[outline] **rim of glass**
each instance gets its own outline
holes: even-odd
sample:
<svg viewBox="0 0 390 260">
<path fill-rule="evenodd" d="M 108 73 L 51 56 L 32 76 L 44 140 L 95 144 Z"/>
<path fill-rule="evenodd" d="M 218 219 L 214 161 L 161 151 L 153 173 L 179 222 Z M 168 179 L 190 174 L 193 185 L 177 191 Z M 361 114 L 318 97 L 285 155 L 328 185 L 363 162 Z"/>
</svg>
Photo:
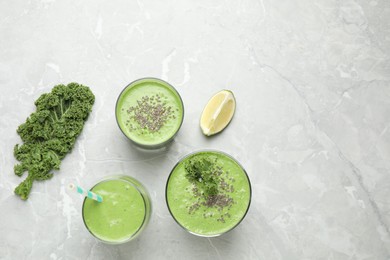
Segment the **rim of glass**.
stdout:
<svg viewBox="0 0 390 260">
<path fill-rule="evenodd" d="M 179 131 L 183 123 L 185 110 L 184 109 L 184 104 L 180 94 L 179 93 L 171 84 L 161 79 L 153 77 L 144 77 L 135 80 L 126 85 L 122 90 L 118 96 L 116 101 L 115 108 L 115 116 L 117 124 L 120 130 L 126 137 L 129 140 L 139 147 L 146 149 L 157 149 L 163 147 L 172 141 Z M 150 144 L 145 144 L 137 142 L 128 136 L 122 128 L 119 123 L 117 111 L 118 111 L 118 107 L 119 101 L 121 97 L 125 92 L 128 88 L 131 88 L 137 85 L 139 82 L 143 81 L 147 81 L 149 80 L 156 81 L 162 83 L 162 85 L 166 86 L 179 98 L 181 107 L 182 109 L 182 114 L 179 126 L 175 132 L 166 140 L 160 143 Z"/>
<path fill-rule="evenodd" d="M 194 151 L 183 156 L 182 156 L 172 169 L 168 177 L 165 188 L 165 198 L 167 207 L 172 217 L 179 226 L 188 232 L 194 235 L 201 237 L 216 237 L 227 233 L 236 228 L 243 220 L 246 216 L 249 210 L 251 204 L 252 198 L 252 187 L 250 179 L 244 167 L 232 156 L 224 152 L 218 150 L 212 149 L 204 149 L 200 150 Z M 168 185 L 171 177 L 178 165 L 186 159 L 192 156 L 198 154 L 203 153 L 206 152 L 210 152 L 220 154 L 225 156 L 229 158 L 235 162 L 241 168 L 245 175 L 248 181 L 249 187 L 249 198 L 248 205 L 243 215 L 237 223 L 229 229 L 225 231 L 218 233 L 209 235 L 205 234 L 200 234 L 192 231 L 182 225 L 176 218 L 172 212 L 170 206 L 168 202 L 168 193 L 167 195 Z"/>
<path fill-rule="evenodd" d="M 148 219 L 148 214 L 149 216 L 151 212 L 151 204 L 149 206 L 149 210 L 148 212 L 147 201 L 148 200 L 150 204 L 150 198 L 144 186 L 138 181 L 132 177 L 125 175 L 115 175 L 113 176 L 105 177 L 92 186 L 90 190 L 91 190 L 99 184 L 109 181 L 116 180 L 122 181 L 127 183 L 131 185 L 138 191 L 142 198 L 144 206 L 145 213 L 143 217 L 143 220 L 141 224 L 138 229 L 127 238 L 119 241 L 105 240 L 99 237 L 92 232 L 85 221 L 84 212 L 84 207 L 85 203 L 88 198 L 86 197 L 84 198 L 82 206 L 82 217 L 84 225 L 91 235 L 100 241 L 109 244 L 123 244 L 128 242 L 132 240 L 139 235 L 147 223 Z M 132 182 L 123 178 L 123 177 L 128 178 L 137 182 L 136 184 Z M 146 192 L 144 192 L 137 187 L 138 184 Z"/>
</svg>

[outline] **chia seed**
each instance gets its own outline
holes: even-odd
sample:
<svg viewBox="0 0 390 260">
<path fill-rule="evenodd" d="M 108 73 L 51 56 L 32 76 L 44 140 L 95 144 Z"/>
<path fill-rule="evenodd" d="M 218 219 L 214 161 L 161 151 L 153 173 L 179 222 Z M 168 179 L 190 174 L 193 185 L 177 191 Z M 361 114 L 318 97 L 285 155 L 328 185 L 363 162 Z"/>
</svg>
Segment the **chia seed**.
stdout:
<svg viewBox="0 0 390 260">
<path fill-rule="evenodd" d="M 189 207 L 189 214 L 193 214 L 194 212 L 200 208 L 200 204 L 199 203 L 195 203 Z"/>
<path fill-rule="evenodd" d="M 208 160 L 211 162 L 211 166 L 207 170 L 208 176 L 214 176 L 211 178 L 206 177 L 205 179 L 201 178 L 197 179 L 195 178 L 189 179 L 192 184 L 191 192 L 196 200 L 192 205 L 188 207 L 188 213 L 193 214 L 203 206 L 202 214 L 203 218 L 213 217 L 215 212 L 219 212 L 220 217 L 215 216 L 217 221 L 224 223 L 226 218 L 230 218 L 232 216 L 226 211 L 231 209 L 233 204 L 236 204 L 235 200 L 228 194 L 233 192 L 235 188 L 231 184 L 234 180 L 219 164 L 218 166 L 217 160 Z M 209 187 L 207 181 L 216 181 L 217 185 L 218 185 L 216 194 L 210 194 L 209 192 L 205 192 L 205 187 Z"/>
<path fill-rule="evenodd" d="M 223 223 L 225 223 L 225 220 L 223 215 L 221 215 L 220 218 L 217 219 L 217 221 L 219 221 Z"/>
<path fill-rule="evenodd" d="M 174 112 L 171 106 L 166 106 L 167 101 L 162 101 L 160 95 L 156 95 L 148 96 L 144 96 L 139 100 L 136 101 L 137 105 L 132 107 L 128 108 L 127 112 L 130 116 L 129 118 L 134 120 L 140 129 L 147 130 L 150 132 L 157 132 L 162 128 L 169 118 L 174 118 Z M 132 124 L 129 128 L 130 132 L 138 128 Z M 142 130 L 141 133 L 145 133 Z"/>
</svg>

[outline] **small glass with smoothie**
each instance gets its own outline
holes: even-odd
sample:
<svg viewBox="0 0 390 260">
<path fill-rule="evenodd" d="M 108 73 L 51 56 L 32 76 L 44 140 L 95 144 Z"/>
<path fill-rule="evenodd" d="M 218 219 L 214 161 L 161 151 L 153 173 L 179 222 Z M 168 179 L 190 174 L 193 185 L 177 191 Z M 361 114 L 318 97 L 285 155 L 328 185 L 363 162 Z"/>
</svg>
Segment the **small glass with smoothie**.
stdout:
<svg viewBox="0 0 390 260">
<path fill-rule="evenodd" d="M 235 228 L 244 218 L 249 208 L 251 200 L 251 186 L 249 178 L 242 166 L 232 157 L 222 152 L 216 151 L 200 151 L 186 156 L 175 165 L 168 178 L 166 186 L 166 200 L 169 211 L 177 223 L 183 228 L 189 232 L 196 235 L 206 237 L 212 237 L 221 235 Z"/>
<path fill-rule="evenodd" d="M 121 93 L 118 98 L 115 111 L 116 119 L 119 127 L 125 136 L 129 138 L 133 143 L 142 148 L 149 149 L 154 149 L 163 147 L 173 139 L 179 130 L 183 121 L 184 113 L 184 108 L 182 100 L 175 88 L 168 83 L 162 80 L 154 78 L 143 78 L 130 83 Z"/>
<path fill-rule="evenodd" d="M 103 242 L 111 244 L 121 244 L 130 241 L 139 235 L 146 226 L 150 218 L 151 212 L 151 201 L 148 192 L 140 182 L 129 176 L 123 175 L 109 176 L 92 187 L 91 191 L 103 197 L 103 202 L 98 202 L 87 197 L 84 201 L 82 209 L 82 214 L 85 226 L 93 236 Z"/>
</svg>

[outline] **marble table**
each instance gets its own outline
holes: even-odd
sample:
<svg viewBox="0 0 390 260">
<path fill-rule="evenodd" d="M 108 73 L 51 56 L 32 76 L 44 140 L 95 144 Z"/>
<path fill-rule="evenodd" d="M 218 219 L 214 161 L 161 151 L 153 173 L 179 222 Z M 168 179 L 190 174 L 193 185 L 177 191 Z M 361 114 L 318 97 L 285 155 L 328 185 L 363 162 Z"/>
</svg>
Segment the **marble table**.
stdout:
<svg viewBox="0 0 390 260">
<path fill-rule="evenodd" d="M 390 259 L 390 2 L 386 0 L 299 0 L 190 1 L 116 0 L 110 1 L 2 0 L 0 4 L 0 181 L 0 259 Z M 200 149 L 217 149 L 231 154 L 245 167 L 252 182 L 253 194 L 251 207 L 244 221 L 235 230 L 216 238 L 200 238 L 187 233 L 177 225 L 170 215 L 164 199 L 166 178 L 175 163 L 186 154 Z M 23 179 L 13 174 L 13 146 L 21 141 L 15 130 L 35 108 L 34 100 L 57 84 L 74 81 L 89 86 L 97 96 L 94 108 L 72 152 L 62 161 L 61 170 L 55 172 L 52 180 L 35 183 L 30 197 L 26 202 L 14 195 L 13 190 Z M 139 179 L 151 193 L 153 212 L 149 225 L 141 236 L 130 243 L 118 246 L 106 245 L 92 238 L 83 225 L 81 214 L 82 199 L 65 188 L 72 181 L 88 188 L 101 178 L 114 173 L 124 173 Z M 167 80 L 179 90 L 185 104 L 185 120 L 179 133 L 170 147 L 157 151 L 145 152 L 134 148 L 118 129 L 114 115 L 114 107 L 118 94 L 130 82 L 147 75 Z M 203 137 L 198 124 L 201 112 L 208 99 L 220 89 L 230 89 L 236 94 L 237 108 L 233 122 L 219 135 L 209 138 Z"/>
</svg>

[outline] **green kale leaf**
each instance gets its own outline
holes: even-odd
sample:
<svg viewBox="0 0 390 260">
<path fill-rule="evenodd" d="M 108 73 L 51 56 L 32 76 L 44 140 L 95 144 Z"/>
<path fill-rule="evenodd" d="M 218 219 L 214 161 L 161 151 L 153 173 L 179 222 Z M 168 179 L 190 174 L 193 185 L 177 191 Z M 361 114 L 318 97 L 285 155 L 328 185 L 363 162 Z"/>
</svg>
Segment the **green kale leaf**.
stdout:
<svg viewBox="0 0 390 260">
<path fill-rule="evenodd" d="M 95 97 L 91 90 L 87 87 L 76 83 L 71 83 L 67 85 L 58 85 L 54 87 L 50 93 L 43 94 L 35 101 L 36 111 L 29 116 L 26 121 L 18 127 L 17 132 L 24 143 L 21 145 L 15 145 L 14 150 L 14 156 L 20 163 L 14 166 L 14 171 L 16 175 L 21 176 L 27 171 L 28 175 L 26 179 L 15 188 L 15 192 L 22 200 L 27 200 L 31 190 L 34 180 L 40 181 L 50 179 L 53 175 L 50 171 L 54 169 L 59 171 L 61 161 L 72 149 L 78 136 L 81 132 L 94 103 Z"/>
<path fill-rule="evenodd" d="M 215 163 L 205 157 L 194 157 L 189 160 L 184 165 L 186 173 L 186 177 L 189 181 L 193 183 L 201 189 L 206 197 L 218 194 L 218 186 L 219 180 L 217 172 L 215 168 Z"/>
</svg>

